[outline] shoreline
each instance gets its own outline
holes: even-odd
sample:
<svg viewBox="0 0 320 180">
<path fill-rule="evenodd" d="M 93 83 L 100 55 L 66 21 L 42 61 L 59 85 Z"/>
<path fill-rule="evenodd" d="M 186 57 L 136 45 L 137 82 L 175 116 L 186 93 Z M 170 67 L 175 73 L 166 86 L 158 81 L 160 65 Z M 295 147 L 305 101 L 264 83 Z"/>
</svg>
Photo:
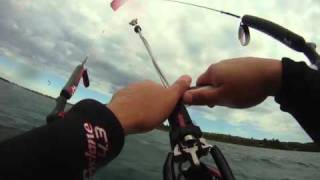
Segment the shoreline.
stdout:
<svg viewBox="0 0 320 180">
<path fill-rule="evenodd" d="M 245 146 L 262 148 L 273 149 L 291 151 L 313 152 L 320 152 L 320 146 L 319 146 L 315 143 L 311 143 L 289 142 L 282 142 L 277 139 L 265 139 L 261 140 L 252 138 L 246 138 L 238 136 L 229 135 L 210 132 L 203 132 L 203 136 L 205 139 L 220 142 Z M 168 126 L 163 125 L 157 128 L 159 130 L 168 132 L 170 127 Z"/>
<path fill-rule="evenodd" d="M 28 88 L 27 88 L 15 83 L 1 77 L 0 76 L 0 80 L 4 81 L 5 82 L 15 86 L 23 89 L 36 94 L 50 99 L 56 100 L 56 98 L 45 94 L 43 94 L 37 91 L 32 90 Z M 67 105 L 72 105 L 70 106 L 74 105 L 72 104 L 68 102 L 67 101 Z M 59 95 L 60 94 L 57 94 L 57 98 Z"/>
<path fill-rule="evenodd" d="M 315 152 L 320 152 L 320 146 L 314 143 L 309 143 L 289 142 L 282 142 L 277 139 L 270 139 L 272 140 L 265 139 L 261 140 L 257 139 L 240 137 L 241 136 L 235 136 L 210 132 L 203 132 L 203 136 L 207 139 L 225 143 L 241 145 L 252 147 L 256 147 L 274 149 L 293 151 Z M 0 77 L 0 80 L 18 87 L 41 96 L 49 98 L 53 100 L 57 99 L 55 98 L 41 93 L 24 87 L 20 85 L 3 78 Z M 156 129 L 164 131 L 168 132 L 169 130 L 169 126 L 162 125 Z M 68 103 L 67 104 L 71 106 L 74 104 Z"/>
</svg>

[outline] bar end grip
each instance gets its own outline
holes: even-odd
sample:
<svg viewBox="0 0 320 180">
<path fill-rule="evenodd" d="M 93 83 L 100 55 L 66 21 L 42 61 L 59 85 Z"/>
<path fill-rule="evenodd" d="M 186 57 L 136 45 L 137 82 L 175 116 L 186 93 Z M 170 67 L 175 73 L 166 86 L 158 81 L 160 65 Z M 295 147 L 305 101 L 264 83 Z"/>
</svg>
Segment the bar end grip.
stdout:
<svg viewBox="0 0 320 180">
<path fill-rule="evenodd" d="M 287 46 L 297 51 L 302 52 L 304 51 L 306 44 L 306 42 L 304 38 L 297 34 L 277 24 L 267 20 L 254 16 L 248 15 L 244 15 L 242 18 L 242 23 L 257 30 L 265 33 L 274 38 L 278 40 Z"/>
</svg>

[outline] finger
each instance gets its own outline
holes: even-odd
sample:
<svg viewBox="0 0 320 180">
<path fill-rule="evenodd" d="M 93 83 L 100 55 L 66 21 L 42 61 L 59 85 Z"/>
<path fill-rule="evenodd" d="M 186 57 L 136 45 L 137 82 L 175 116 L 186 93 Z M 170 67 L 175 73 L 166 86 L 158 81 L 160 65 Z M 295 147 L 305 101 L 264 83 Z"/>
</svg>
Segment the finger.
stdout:
<svg viewBox="0 0 320 180">
<path fill-rule="evenodd" d="M 216 88 L 208 86 L 200 88 L 197 89 L 189 90 L 184 93 L 183 100 L 186 104 L 197 105 L 205 105 L 212 106 L 212 107 L 218 103 L 219 98 L 220 88 Z"/>
<path fill-rule="evenodd" d="M 207 86 L 194 86 L 196 87 L 192 87 L 185 92 L 183 98 L 183 102 L 187 104 L 191 104 L 192 102 L 192 93 L 195 91 L 193 90 L 197 90 L 194 92 L 197 92 L 201 90 L 207 90 L 213 87 Z"/>
<path fill-rule="evenodd" d="M 173 92 L 173 93 L 175 96 L 175 98 L 180 99 L 181 97 L 184 93 L 184 92 L 190 88 L 191 82 L 192 81 L 191 77 L 187 75 L 184 75 L 182 76 L 177 80 L 168 88 L 169 90 L 169 91 Z"/>
</svg>

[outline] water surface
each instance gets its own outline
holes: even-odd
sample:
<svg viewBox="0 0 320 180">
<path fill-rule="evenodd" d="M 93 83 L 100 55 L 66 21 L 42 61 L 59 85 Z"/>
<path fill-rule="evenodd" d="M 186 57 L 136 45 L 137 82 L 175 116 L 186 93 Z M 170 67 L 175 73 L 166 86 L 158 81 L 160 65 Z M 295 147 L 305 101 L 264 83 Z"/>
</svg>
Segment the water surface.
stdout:
<svg viewBox="0 0 320 180">
<path fill-rule="evenodd" d="M 224 154 L 234 172 L 237 180 L 253 179 L 260 180 L 299 180 L 303 179 L 314 180 L 320 180 L 320 153 L 298 152 L 266 149 L 208 141 L 212 144 L 217 144 Z M 99 170 L 94 179 L 101 180 L 158 180 L 162 179 L 162 166 L 169 150 L 168 137 L 168 133 L 157 130 L 150 132 L 151 133 L 128 136 L 125 141 L 125 145 L 120 155 L 108 165 Z M 45 117 L 52 109 L 55 103 L 54 100 L 41 96 L 4 82 L 0 80 L 0 141 L 24 132 L 31 129 L 45 124 Z"/>
</svg>

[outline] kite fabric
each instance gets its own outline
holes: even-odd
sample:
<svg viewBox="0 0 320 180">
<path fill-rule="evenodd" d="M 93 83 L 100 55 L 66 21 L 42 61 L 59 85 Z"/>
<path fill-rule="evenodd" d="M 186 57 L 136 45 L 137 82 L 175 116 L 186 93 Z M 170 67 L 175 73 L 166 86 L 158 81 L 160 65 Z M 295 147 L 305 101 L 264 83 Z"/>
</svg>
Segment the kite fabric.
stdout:
<svg viewBox="0 0 320 180">
<path fill-rule="evenodd" d="M 110 5 L 111 5 L 111 8 L 115 11 L 127 1 L 128 0 L 113 0 Z"/>
</svg>

